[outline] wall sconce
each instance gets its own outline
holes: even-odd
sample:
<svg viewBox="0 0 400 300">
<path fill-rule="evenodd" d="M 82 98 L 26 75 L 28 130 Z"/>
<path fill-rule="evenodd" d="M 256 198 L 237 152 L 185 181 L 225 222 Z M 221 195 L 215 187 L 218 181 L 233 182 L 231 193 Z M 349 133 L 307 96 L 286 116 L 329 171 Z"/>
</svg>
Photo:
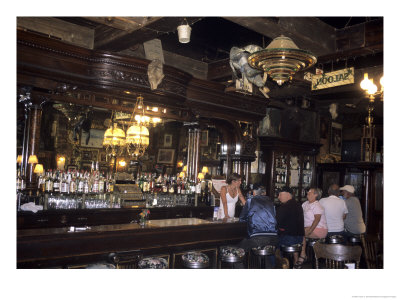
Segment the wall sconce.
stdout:
<svg viewBox="0 0 400 300">
<path fill-rule="evenodd" d="M 373 83 L 373 79 L 369 79 L 368 77 L 368 73 L 364 73 L 364 79 L 361 81 L 360 86 L 367 94 L 369 97 L 370 102 L 374 102 L 376 96 L 382 95 L 381 96 L 381 101 L 383 101 L 384 85 L 384 81 L 383 76 L 381 77 L 380 82 L 380 89 L 378 92 L 378 87 Z"/>
<path fill-rule="evenodd" d="M 182 172 L 187 172 L 187 166 L 186 164 L 183 168 Z"/>
<path fill-rule="evenodd" d="M 38 163 L 38 159 L 36 155 L 30 155 L 28 161 L 29 164 L 36 164 Z"/>
<path fill-rule="evenodd" d="M 35 174 L 42 174 L 44 172 L 43 165 L 41 164 L 36 164 L 34 171 Z"/>
<path fill-rule="evenodd" d="M 17 158 L 17 164 L 19 164 L 19 166 L 22 162 L 22 155 L 18 155 Z"/>
<path fill-rule="evenodd" d="M 207 166 L 203 166 L 201 173 L 204 174 L 208 173 L 209 171 Z"/>
<path fill-rule="evenodd" d="M 198 176 L 197 177 L 199 181 L 202 181 L 204 178 L 204 174 L 202 173 L 198 173 Z"/>
<path fill-rule="evenodd" d="M 183 166 L 183 161 L 179 161 L 177 164 L 178 169 L 179 168 L 182 168 Z"/>
<path fill-rule="evenodd" d="M 185 172 L 181 171 L 183 172 L 180 172 L 178 177 L 183 179 L 185 176 Z"/>
<path fill-rule="evenodd" d="M 59 156 L 57 159 L 57 169 L 60 170 L 64 170 L 65 162 L 65 157 L 63 156 Z"/>
<path fill-rule="evenodd" d="M 126 163 L 124 160 L 120 160 L 118 163 L 120 167 L 125 167 Z"/>
<path fill-rule="evenodd" d="M 186 18 L 185 17 L 184 21 L 187 24 L 183 24 L 177 27 L 178 33 L 179 42 L 182 43 L 188 43 L 190 42 L 191 28 L 187 22 Z"/>
</svg>

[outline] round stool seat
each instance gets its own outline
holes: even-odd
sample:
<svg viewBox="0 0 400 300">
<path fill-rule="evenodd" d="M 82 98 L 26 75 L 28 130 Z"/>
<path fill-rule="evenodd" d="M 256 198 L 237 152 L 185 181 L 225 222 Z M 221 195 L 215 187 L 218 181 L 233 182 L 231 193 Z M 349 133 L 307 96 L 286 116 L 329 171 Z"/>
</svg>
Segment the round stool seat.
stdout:
<svg viewBox="0 0 400 300">
<path fill-rule="evenodd" d="M 253 253 L 256 255 L 262 256 L 273 255 L 275 252 L 275 246 L 271 245 L 267 245 L 263 246 L 260 246 L 252 248 Z"/>
<path fill-rule="evenodd" d="M 245 253 L 244 249 L 238 247 L 230 246 L 225 246 L 220 248 L 220 257 L 221 261 L 234 263 L 235 262 L 239 262 L 244 258 L 245 254 Z"/>
<path fill-rule="evenodd" d="M 281 251 L 289 253 L 292 253 L 301 251 L 302 247 L 302 245 L 300 244 L 295 244 L 293 245 L 286 246 L 284 245 L 281 246 Z"/>
<path fill-rule="evenodd" d="M 199 252 L 189 252 L 182 255 L 183 265 L 188 268 L 195 269 L 207 268 L 209 265 L 209 259 L 207 255 L 203 253 Z"/>
<path fill-rule="evenodd" d="M 361 237 L 357 236 L 352 236 L 348 238 L 349 243 L 352 244 L 361 244 Z"/>
<path fill-rule="evenodd" d="M 330 236 L 330 237 L 326 239 L 326 242 L 329 244 L 344 244 L 345 242 L 345 238 L 341 235 L 334 235 Z"/>
<path fill-rule="evenodd" d="M 138 266 L 141 269 L 166 269 L 168 268 L 168 264 L 166 260 L 164 258 L 156 257 L 147 257 L 149 258 L 145 258 L 139 261 Z"/>
<path fill-rule="evenodd" d="M 88 269 L 116 269 L 115 265 L 108 263 L 93 263 L 95 264 L 90 264 L 85 268 Z"/>
<path fill-rule="evenodd" d="M 313 247 L 316 242 L 320 241 L 322 243 L 326 242 L 325 241 L 325 239 L 318 239 L 310 238 L 306 238 L 306 243 L 308 247 Z"/>
</svg>

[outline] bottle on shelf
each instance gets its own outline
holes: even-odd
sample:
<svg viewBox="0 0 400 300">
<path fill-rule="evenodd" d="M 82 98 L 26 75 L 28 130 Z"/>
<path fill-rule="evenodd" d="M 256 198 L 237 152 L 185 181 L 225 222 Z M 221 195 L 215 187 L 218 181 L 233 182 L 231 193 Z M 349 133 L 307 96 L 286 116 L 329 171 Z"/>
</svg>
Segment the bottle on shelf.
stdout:
<svg viewBox="0 0 400 300">
<path fill-rule="evenodd" d="M 57 170 L 54 175 L 53 173 L 54 178 L 53 185 L 53 190 L 55 193 L 59 193 L 60 191 L 60 184 L 59 173 Z"/>
<path fill-rule="evenodd" d="M 18 170 L 17 173 L 16 187 L 17 191 L 20 190 L 22 190 L 22 185 L 23 179 L 22 179 L 20 170 Z"/>
</svg>

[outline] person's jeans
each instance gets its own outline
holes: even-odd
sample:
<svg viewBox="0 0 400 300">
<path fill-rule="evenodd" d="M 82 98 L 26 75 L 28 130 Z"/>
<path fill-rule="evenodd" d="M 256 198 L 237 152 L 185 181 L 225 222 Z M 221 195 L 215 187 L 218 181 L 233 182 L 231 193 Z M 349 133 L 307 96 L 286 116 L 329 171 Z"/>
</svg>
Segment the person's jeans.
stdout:
<svg viewBox="0 0 400 300">
<path fill-rule="evenodd" d="M 325 237 L 328 238 L 334 235 L 340 235 L 344 237 L 346 237 L 345 231 L 342 231 L 338 232 L 328 232 L 327 236 Z"/>
</svg>

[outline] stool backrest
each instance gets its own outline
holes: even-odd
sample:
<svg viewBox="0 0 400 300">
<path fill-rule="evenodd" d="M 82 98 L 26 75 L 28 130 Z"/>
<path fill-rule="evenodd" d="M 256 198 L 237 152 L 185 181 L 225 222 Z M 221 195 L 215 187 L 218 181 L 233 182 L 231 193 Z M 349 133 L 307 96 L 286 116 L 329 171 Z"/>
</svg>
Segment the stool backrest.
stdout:
<svg viewBox="0 0 400 300">
<path fill-rule="evenodd" d="M 368 269 L 379 269 L 383 268 L 383 241 L 379 239 L 377 235 L 372 235 L 368 234 L 367 236 L 361 235 L 361 241 L 363 248 L 365 261 Z"/>
<path fill-rule="evenodd" d="M 325 244 L 320 242 L 316 242 L 313 247 L 315 255 L 316 263 L 316 269 L 320 268 L 319 263 L 319 258 L 325 259 L 325 267 L 331 269 L 337 269 L 344 268 L 345 263 L 355 263 L 357 270 L 359 267 L 360 259 L 362 252 L 362 248 L 359 246 L 347 246 L 339 244 Z"/>
</svg>

